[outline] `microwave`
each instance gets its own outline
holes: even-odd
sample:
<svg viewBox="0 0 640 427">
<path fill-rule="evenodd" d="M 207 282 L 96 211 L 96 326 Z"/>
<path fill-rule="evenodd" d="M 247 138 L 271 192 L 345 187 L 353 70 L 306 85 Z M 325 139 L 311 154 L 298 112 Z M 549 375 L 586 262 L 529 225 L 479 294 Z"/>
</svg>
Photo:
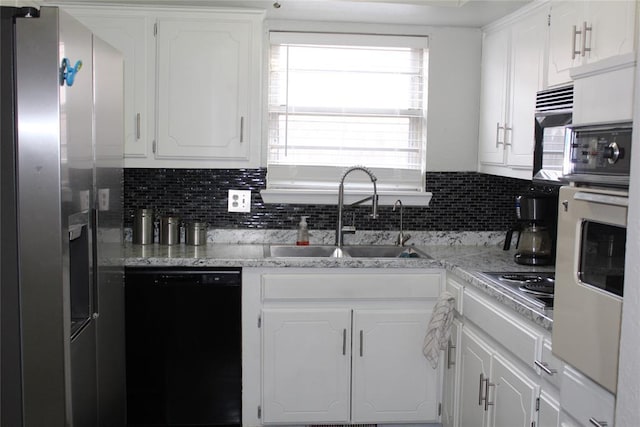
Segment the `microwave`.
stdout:
<svg viewBox="0 0 640 427">
<path fill-rule="evenodd" d="M 573 85 L 541 91 L 536 94 L 536 102 L 534 118 L 534 135 L 533 174 L 532 178 L 534 182 L 544 184 L 560 184 L 564 181 L 563 172 L 567 126 L 572 124 L 573 110 Z"/>
<path fill-rule="evenodd" d="M 561 187 L 559 196 L 555 294 L 554 299 L 553 352 L 558 356 L 587 375 L 614 394 L 616 390 L 618 369 L 618 354 L 622 306 L 624 294 L 624 280 L 628 195 L 627 191 L 608 188 L 580 187 L 574 185 Z"/>
</svg>

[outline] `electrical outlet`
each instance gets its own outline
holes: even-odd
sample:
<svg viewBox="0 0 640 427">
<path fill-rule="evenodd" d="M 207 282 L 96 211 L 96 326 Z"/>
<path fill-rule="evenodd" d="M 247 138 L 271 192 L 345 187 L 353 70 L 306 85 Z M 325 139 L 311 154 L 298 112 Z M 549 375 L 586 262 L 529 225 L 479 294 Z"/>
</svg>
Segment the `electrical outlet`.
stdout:
<svg viewBox="0 0 640 427">
<path fill-rule="evenodd" d="M 250 212 L 251 204 L 251 191 L 247 190 L 229 190 L 228 195 L 228 212 Z"/>
<path fill-rule="evenodd" d="M 98 210 L 101 211 L 108 211 L 109 209 L 109 189 L 107 188 L 101 188 L 103 189 L 98 189 Z"/>
</svg>

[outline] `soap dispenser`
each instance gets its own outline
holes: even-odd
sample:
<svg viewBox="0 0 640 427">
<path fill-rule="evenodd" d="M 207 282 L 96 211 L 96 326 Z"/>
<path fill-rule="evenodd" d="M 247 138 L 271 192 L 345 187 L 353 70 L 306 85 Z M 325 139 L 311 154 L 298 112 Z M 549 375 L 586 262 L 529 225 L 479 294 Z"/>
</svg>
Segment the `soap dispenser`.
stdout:
<svg viewBox="0 0 640 427">
<path fill-rule="evenodd" d="M 309 245 L 309 238 L 308 225 L 306 220 L 309 216 L 301 216 L 301 220 L 298 225 L 297 238 L 296 245 L 304 246 Z"/>
</svg>

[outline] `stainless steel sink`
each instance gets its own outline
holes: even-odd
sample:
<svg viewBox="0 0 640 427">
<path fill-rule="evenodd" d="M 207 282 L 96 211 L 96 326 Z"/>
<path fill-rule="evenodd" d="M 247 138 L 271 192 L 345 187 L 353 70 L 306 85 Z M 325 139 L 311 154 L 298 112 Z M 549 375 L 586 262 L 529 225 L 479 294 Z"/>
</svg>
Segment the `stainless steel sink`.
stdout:
<svg viewBox="0 0 640 427">
<path fill-rule="evenodd" d="M 356 245 L 352 246 L 343 246 L 344 251 L 352 257 L 377 258 L 430 258 L 428 255 L 412 247 L 407 247 L 388 245 L 390 246 L 374 245 Z"/>
<path fill-rule="evenodd" d="M 342 257 L 365 258 L 417 258 L 428 259 L 432 258 L 423 252 L 411 247 L 404 247 L 388 245 L 363 245 L 343 246 L 342 250 L 335 246 L 331 245 L 311 245 L 307 246 L 285 245 L 270 245 L 265 247 L 265 257 L 273 258 L 274 257 Z"/>
<path fill-rule="evenodd" d="M 303 246 L 291 245 L 270 245 L 265 247 L 265 257 L 331 257 L 337 249 L 336 247 L 332 245 L 328 246 L 316 245 Z"/>
</svg>

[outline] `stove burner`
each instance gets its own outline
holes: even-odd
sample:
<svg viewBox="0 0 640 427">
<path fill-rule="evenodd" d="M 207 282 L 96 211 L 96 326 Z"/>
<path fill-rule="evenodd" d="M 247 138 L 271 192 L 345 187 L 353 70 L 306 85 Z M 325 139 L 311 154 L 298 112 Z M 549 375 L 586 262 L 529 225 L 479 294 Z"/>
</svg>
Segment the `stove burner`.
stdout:
<svg viewBox="0 0 640 427">
<path fill-rule="evenodd" d="M 553 296 L 554 294 L 555 276 L 543 277 L 536 274 L 517 273 L 501 274 L 500 279 L 505 281 L 514 282 L 521 284 L 520 288 L 522 291 L 530 293 L 534 295 L 549 296 Z"/>
<path fill-rule="evenodd" d="M 550 296 L 554 296 L 554 285 L 553 281 L 548 283 L 530 283 L 522 285 L 520 289 L 524 291 L 535 295 Z"/>
</svg>

